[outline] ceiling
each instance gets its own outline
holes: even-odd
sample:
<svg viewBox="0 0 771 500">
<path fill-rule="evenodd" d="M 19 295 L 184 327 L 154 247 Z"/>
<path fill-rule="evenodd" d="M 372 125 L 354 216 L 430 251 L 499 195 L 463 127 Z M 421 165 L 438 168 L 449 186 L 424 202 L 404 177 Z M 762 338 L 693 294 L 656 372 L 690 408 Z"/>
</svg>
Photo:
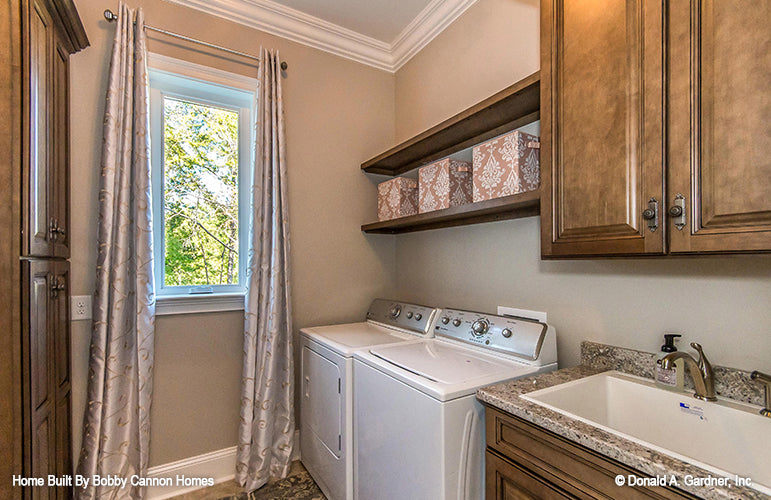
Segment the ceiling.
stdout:
<svg viewBox="0 0 771 500">
<path fill-rule="evenodd" d="M 310 0 L 274 0 L 278 3 L 305 13 L 323 20 L 390 44 L 419 13 L 429 4 L 431 0 L 330 0 L 326 1 Z"/>
<path fill-rule="evenodd" d="M 300 43 L 393 73 L 397 70 L 478 0 L 221 0 L 166 0 L 218 16 Z"/>
</svg>

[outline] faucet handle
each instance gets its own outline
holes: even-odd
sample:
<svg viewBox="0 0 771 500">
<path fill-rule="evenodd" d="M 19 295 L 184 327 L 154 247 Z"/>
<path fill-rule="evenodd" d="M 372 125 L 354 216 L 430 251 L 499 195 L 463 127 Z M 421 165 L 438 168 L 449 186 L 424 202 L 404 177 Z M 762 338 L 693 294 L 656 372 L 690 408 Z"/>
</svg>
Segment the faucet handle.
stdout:
<svg viewBox="0 0 771 500">
<path fill-rule="evenodd" d="M 771 376 L 756 370 L 751 373 L 751 379 L 755 380 L 763 384 L 764 384 L 765 402 L 765 408 L 760 410 L 760 414 L 766 417 L 771 417 Z"/>
<path fill-rule="evenodd" d="M 702 346 L 698 343 L 691 341 L 690 346 L 698 352 L 699 356 L 698 363 L 700 368 L 703 368 L 705 366 L 711 366 L 703 351 Z"/>
</svg>

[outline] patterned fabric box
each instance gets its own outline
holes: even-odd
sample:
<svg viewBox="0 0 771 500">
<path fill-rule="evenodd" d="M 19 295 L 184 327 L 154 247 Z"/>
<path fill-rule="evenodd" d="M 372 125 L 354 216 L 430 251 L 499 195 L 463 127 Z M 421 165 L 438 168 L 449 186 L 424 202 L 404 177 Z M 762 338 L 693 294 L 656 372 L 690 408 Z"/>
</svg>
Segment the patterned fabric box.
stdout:
<svg viewBox="0 0 771 500">
<path fill-rule="evenodd" d="M 378 185 L 378 219 L 381 221 L 418 214 L 417 213 L 418 201 L 418 188 L 416 180 L 402 177 L 398 177 L 384 182 Z"/>
<path fill-rule="evenodd" d="M 448 158 L 426 166 L 419 169 L 419 212 L 421 213 L 472 203 L 472 163 Z"/>
<path fill-rule="evenodd" d="M 539 189 L 540 181 L 540 171 L 539 156 L 540 146 L 538 137 L 530 134 L 516 131 L 489 141 L 473 148 L 473 201 L 477 202 Z"/>
</svg>

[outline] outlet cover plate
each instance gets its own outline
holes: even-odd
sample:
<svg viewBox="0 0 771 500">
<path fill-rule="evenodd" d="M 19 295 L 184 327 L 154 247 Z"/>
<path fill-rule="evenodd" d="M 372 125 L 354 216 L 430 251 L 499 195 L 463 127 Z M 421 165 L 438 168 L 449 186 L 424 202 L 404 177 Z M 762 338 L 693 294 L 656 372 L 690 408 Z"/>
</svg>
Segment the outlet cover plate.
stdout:
<svg viewBox="0 0 771 500">
<path fill-rule="evenodd" d="M 527 310 L 502 306 L 498 306 L 497 311 L 497 315 L 508 316 L 514 316 L 527 318 L 532 319 L 539 321 L 543 323 L 547 323 L 547 313 L 538 311 Z"/>
<path fill-rule="evenodd" d="M 85 295 L 87 296 L 71 296 L 71 313 L 70 318 L 72 321 L 87 320 L 92 318 L 92 296 Z"/>
</svg>

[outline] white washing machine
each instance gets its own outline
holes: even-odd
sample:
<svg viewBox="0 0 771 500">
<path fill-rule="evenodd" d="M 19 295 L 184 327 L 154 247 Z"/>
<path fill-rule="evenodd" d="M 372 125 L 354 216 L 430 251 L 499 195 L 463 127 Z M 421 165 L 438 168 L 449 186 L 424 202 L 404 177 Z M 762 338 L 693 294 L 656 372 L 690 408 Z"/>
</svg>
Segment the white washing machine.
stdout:
<svg viewBox="0 0 771 500">
<path fill-rule="evenodd" d="M 301 329 L 301 394 L 300 433 L 302 462 L 329 500 L 349 500 L 353 498 L 352 386 L 353 378 L 352 355 L 355 350 L 376 346 L 418 341 L 433 336 L 433 327 L 439 310 L 429 307 L 381 299 L 375 299 L 370 306 L 364 322 Z"/>
<path fill-rule="evenodd" d="M 479 387 L 557 369 L 556 333 L 554 328 L 536 320 L 498 316 L 458 310 L 444 310 L 435 328 L 435 338 L 419 342 L 374 347 L 354 353 L 354 498 L 360 500 L 396 499 L 431 500 L 482 499 L 484 495 L 484 409 L 474 395 Z"/>
</svg>

